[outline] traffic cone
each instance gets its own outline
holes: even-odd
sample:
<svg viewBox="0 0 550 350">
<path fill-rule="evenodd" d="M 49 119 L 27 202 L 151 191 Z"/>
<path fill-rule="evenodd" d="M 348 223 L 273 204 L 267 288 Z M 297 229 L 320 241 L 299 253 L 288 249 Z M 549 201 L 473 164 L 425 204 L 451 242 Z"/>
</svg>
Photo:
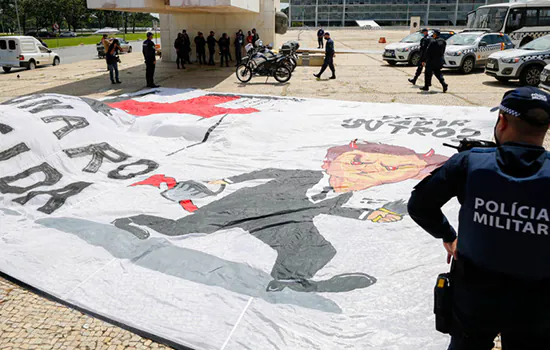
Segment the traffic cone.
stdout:
<svg viewBox="0 0 550 350">
<path fill-rule="evenodd" d="M 379 42 L 380 43 L 386 43 L 386 41 L 385 37 L 380 37 Z"/>
</svg>

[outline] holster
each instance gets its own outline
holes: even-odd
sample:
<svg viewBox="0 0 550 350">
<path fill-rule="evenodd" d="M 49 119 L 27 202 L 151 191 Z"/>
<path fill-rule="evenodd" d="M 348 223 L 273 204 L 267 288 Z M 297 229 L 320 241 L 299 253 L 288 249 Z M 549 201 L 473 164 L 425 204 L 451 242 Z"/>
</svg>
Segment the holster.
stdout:
<svg viewBox="0 0 550 350">
<path fill-rule="evenodd" d="M 436 330 L 445 334 L 450 334 L 451 330 L 453 315 L 452 311 L 453 289 L 453 285 L 452 276 L 455 264 L 453 260 L 451 267 L 451 272 L 447 273 L 443 273 L 438 276 L 434 290 L 434 309 Z"/>
</svg>

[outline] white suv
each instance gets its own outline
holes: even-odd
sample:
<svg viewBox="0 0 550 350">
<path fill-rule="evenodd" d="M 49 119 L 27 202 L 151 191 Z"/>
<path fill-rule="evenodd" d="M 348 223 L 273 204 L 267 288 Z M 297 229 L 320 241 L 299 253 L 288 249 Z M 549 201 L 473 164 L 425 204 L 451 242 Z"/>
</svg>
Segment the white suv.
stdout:
<svg viewBox="0 0 550 350">
<path fill-rule="evenodd" d="M 389 65 L 395 65 L 398 63 L 406 63 L 414 66 L 418 65 L 420 58 L 420 41 L 424 35 L 420 32 L 416 32 L 409 35 L 397 43 L 393 43 L 386 46 L 382 57 Z M 454 35 L 454 32 L 450 31 L 441 31 L 441 37 L 446 40 L 450 37 Z M 432 33 L 430 30 L 429 34 L 431 37 Z"/>
<path fill-rule="evenodd" d="M 522 85 L 538 86 L 540 81 L 540 75 L 544 67 L 550 63 L 550 35 L 548 35 L 534 40 L 530 42 L 518 49 L 510 50 L 493 54 L 489 58 L 486 67 L 485 73 L 503 82 L 515 79 L 519 79 Z"/>
<path fill-rule="evenodd" d="M 504 50 L 512 49 L 514 45 L 511 40 L 507 35 L 499 33 L 491 33 L 480 31 L 466 31 L 455 35 L 448 40 L 444 58 L 444 68 L 458 69 L 463 73 L 467 74 L 472 72 L 475 67 L 483 67 L 485 64 L 490 54 Z"/>
</svg>

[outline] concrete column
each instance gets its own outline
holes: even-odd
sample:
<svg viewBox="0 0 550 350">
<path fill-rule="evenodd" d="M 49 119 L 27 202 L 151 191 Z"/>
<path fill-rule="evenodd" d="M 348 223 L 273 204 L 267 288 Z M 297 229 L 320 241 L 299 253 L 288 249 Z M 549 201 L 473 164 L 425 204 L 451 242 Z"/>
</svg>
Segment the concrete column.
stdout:
<svg viewBox="0 0 550 350">
<path fill-rule="evenodd" d="M 342 23 L 342 27 L 345 27 L 345 18 L 346 10 L 345 8 L 346 4 L 346 0 L 343 0 L 343 8 Z"/>
</svg>

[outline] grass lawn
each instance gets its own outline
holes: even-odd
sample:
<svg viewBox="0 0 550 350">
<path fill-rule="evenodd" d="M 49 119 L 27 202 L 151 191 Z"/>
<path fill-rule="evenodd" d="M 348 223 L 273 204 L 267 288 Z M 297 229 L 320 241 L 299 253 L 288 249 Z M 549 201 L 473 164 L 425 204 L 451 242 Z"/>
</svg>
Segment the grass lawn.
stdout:
<svg viewBox="0 0 550 350">
<path fill-rule="evenodd" d="M 57 39 L 42 39 L 47 44 L 49 48 L 65 47 L 70 46 L 77 46 L 81 44 L 87 45 L 92 44 L 96 44 L 101 41 L 102 35 L 85 35 L 74 38 L 59 38 L 59 47 L 57 44 Z M 146 33 L 127 33 L 126 36 L 126 41 L 145 40 L 146 38 Z M 124 36 L 121 32 L 121 34 L 112 35 L 115 37 L 123 38 Z M 160 38 L 160 33 L 156 33 L 156 38 Z"/>
</svg>

